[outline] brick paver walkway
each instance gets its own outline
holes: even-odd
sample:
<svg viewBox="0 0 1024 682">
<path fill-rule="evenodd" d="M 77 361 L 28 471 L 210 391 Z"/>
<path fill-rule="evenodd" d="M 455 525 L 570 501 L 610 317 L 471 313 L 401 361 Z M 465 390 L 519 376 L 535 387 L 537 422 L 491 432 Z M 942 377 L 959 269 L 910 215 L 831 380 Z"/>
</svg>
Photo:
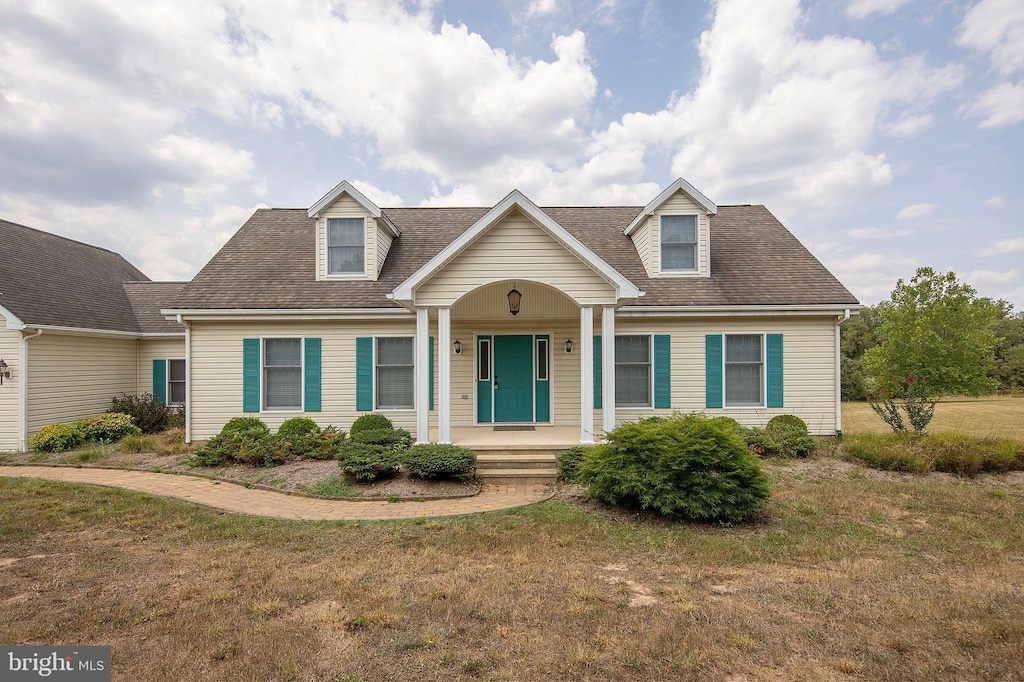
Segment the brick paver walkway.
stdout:
<svg viewBox="0 0 1024 682">
<path fill-rule="evenodd" d="M 337 501 L 309 498 L 258 489 L 249 489 L 236 484 L 189 476 L 124 470 L 30 466 L 1 466 L 1 477 L 28 477 L 122 488 L 143 493 L 176 498 L 231 512 L 293 520 L 379 520 L 453 516 L 500 510 L 523 506 L 546 499 L 551 493 L 550 487 L 539 485 L 485 485 L 481 493 L 473 497 L 417 502 L 390 503 L 385 501 Z"/>
</svg>

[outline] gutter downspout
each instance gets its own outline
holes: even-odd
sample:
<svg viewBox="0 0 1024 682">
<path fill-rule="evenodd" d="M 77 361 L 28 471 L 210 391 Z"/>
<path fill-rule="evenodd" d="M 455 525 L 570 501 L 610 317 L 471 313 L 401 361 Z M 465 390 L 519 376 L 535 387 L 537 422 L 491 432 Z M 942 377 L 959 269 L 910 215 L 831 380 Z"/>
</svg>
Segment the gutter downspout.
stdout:
<svg viewBox="0 0 1024 682">
<path fill-rule="evenodd" d="M 851 309 L 846 309 L 843 316 L 837 318 L 835 329 L 835 394 L 836 416 L 835 428 L 837 437 L 842 438 L 842 410 L 841 371 L 841 347 L 840 326 L 851 317 Z"/>
<path fill-rule="evenodd" d="M 21 374 L 19 381 L 20 423 L 20 432 L 19 436 L 21 451 L 28 452 L 28 345 L 28 340 L 34 338 L 40 337 L 43 333 L 43 329 L 38 329 L 34 334 L 26 336 L 23 331 L 21 342 L 20 354 Z"/>
</svg>

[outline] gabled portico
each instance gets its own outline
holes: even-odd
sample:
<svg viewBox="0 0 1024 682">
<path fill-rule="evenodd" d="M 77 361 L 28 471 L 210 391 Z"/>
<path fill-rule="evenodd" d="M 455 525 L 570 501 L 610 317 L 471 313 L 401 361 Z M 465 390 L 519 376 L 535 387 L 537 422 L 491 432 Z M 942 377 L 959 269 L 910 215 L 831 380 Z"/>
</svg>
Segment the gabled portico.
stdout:
<svg viewBox="0 0 1024 682">
<path fill-rule="evenodd" d="M 569 422 L 578 422 L 580 443 L 593 443 L 597 432 L 610 430 L 615 425 L 614 310 L 637 299 L 643 292 L 517 190 L 512 192 L 392 292 L 393 300 L 416 312 L 416 420 L 418 441 L 425 442 L 431 437 L 429 428 L 431 324 L 436 324 L 437 352 L 437 442 L 452 442 L 453 412 L 459 427 L 507 422 L 564 426 Z M 594 425 L 594 338 L 595 308 L 601 319 L 601 347 L 596 350 L 602 373 L 603 418 L 600 430 Z M 464 405 L 453 411 L 453 341 L 458 338 L 465 357 L 458 359 L 459 401 L 474 397 L 469 417 Z M 545 383 L 559 387 L 562 392 L 553 395 L 555 405 L 547 421 L 537 419 Z M 574 375 L 573 403 L 578 405 L 578 416 L 569 417 L 557 398 L 567 395 L 565 380 Z M 489 390 L 495 396 L 489 421 L 481 421 L 481 403 Z M 521 309 L 510 309 L 508 293 L 514 290 L 522 296 Z M 517 409 L 507 409 L 513 389 L 522 396 Z M 466 392 L 467 361 L 472 361 L 472 390 Z M 495 375 L 499 365 L 506 378 Z M 575 367 L 568 369 L 575 354 Z"/>
</svg>

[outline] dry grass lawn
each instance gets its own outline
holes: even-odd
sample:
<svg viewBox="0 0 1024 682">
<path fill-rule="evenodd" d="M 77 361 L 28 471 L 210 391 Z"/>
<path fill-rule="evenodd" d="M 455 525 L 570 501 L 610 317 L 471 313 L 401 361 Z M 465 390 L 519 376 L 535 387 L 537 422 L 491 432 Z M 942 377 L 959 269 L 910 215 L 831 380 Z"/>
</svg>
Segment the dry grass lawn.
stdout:
<svg viewBox="0 0 1024 682">
<path fill-rule="evenodd" d="M 122 491 L 46 482 L 0 479 L 0 641 L 8 644 L 37 643 L 112 644 L 115 680 L 766 680 L 1021 679 L 1024 669 L 1024 489 L 1015 486 L 937 483 L 930 477 L 907 477 L 895 482 L 870 479 L 853 467 L 845 480 L 818 476 L 804 466 L 772 465 L 774 498 L 764 519 L 742 527 L 668 523 L 604 510 L 570 499 L 558 499 L 516 511 L 457 519 L 372 523 L 298 523 L 229 515 L 191 505 Z"/>
<path fill-rule="evenodd" d="M 1024 438 L 1024 393 L 1006 396 L 995 395 L 978 398 L 947 398 L 938 403 L 933 420 L 927 430 L 935 432 L 954 432 L 968 435 L 984 437 L 988 436 L 1020 439 Z M 872 432 L 883 433 L 891 431 L 887 424 L 873 411 L 867 402 L 847 402 L 842 405 L 843 431 L 850 433 Z"/>
</svg>

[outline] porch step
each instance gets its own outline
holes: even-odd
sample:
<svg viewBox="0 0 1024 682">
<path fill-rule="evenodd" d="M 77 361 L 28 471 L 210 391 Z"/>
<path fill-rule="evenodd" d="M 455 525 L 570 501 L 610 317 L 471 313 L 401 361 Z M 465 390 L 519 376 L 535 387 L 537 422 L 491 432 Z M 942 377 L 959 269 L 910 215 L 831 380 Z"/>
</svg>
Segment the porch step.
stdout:
<svg viewBox="0 0 1024 682">
<path fill-rule="evenodd" d="M 477 469 L 555 469 L 556 463 L 554 455 L 546 454 L 494 454 L 489 453 L 485 454 L 478 454 L 477 461 Z"/>
<path fill-rule="evenodd" d="M 554 484 L 557 479 L 557 471 L 553 468 L 549 470 L 532 468 L 534 469 L 477 469 L 477 477 L 482 484 L 539 485 Z"/>
<path fill-rule="evenodd" d="M 530 484 L 545 484 L 554 483 L 557 478 L 557 470 L 555 456 L 561 450 L 503 450 L 479 450 L 477 460 L 477 477 L 485 483 Z"/>
</svg>

